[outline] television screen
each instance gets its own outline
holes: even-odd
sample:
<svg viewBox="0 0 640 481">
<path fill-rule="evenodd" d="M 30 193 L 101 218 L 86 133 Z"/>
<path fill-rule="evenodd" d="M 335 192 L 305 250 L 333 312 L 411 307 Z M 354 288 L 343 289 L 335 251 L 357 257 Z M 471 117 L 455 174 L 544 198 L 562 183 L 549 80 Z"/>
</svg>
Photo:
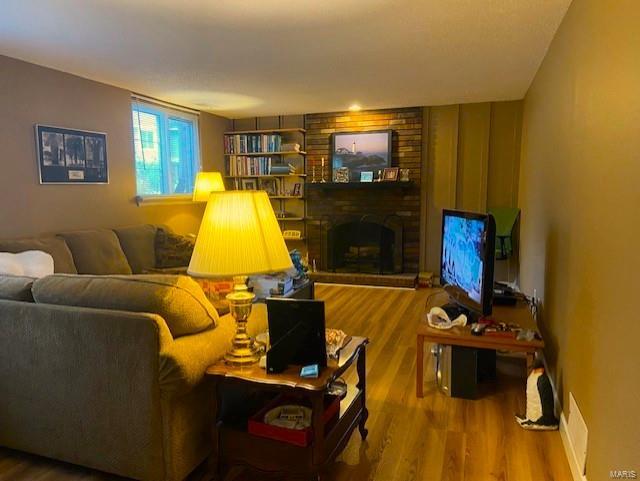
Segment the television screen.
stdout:
<svg viewBox="0 0 640 481">
<path fill-rule="evenodd" d="M 332 154 L 332 167 L 334 172 L 341 167 L 348 167 L 349 175 L 351 181 L 359 181 L 361 172 L 373 172 L 376 178 L 379 171 L 391 166 L 391 131 L 384 131 L 335 133 L 333 137 Z"/>
<path fill-rule="evenodd" d="M 495 230 L 492 216 L 487 215 L 444 210 L 443 219 L 441 269 L 441 284 L 449 286 L 450 293 L 457 302 L 467 308 L 486 314 L 490 313 L 491 298 L 493 290 L 493 266 L 494 254 L 493 249 Z"/>
</svg>

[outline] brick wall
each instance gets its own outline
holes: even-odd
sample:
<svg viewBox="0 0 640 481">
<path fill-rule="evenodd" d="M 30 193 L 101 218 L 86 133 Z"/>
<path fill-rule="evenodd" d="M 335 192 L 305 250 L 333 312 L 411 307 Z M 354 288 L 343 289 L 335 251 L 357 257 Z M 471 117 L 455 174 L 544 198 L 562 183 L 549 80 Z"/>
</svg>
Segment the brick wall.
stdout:
<svg viewBox="0 0 640 481">
<path fill-rule="evenodd" d="M 309 219 L 307 227 L 309 258 L 321 265 L 320 221 L 330 216 L 375 214 L 382 215 L 396 214 L 403 219 L 404 233 L 403 247 L 404 253 L 403 272 L 418 272 L 419 254 L 420 206 L 420 186 L 422 159 L 422 108 L 407 108 L 346 112 L 307 114 L 305 117 L 308 183 L 310 182 L 312 169 L 315 165 L 317 179 L 320 179 L 321 157 L 326 158 L 325 179 L 331 179 L 331 133 L 338 132 L 382 130 L 392 129 L 392 166 L 410 169 L 411 187 L 404 189 L 394 189 L 370 191 L 363 189 L 333 190 L 307 189 L 307 215 Z"/>
</svg>

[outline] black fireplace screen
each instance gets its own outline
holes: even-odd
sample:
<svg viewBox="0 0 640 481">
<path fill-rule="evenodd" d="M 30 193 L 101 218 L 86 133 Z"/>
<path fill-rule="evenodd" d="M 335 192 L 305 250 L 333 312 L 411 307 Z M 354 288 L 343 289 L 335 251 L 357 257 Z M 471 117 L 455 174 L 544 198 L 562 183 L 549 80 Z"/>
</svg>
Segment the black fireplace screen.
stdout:
<svg viewBox="0 0 640 481">
<path fill-rule="evenodd" d="M 324 257 L 327 270 L 332 272 L 355 273 L 384 274 L 402 273 L 403 256 L 402 247 L 402 220 L 394 214 L 383 218 L 376 216 L 367 215 L 359 218 L 337 219 L 326 223 Z"/>
</svg>

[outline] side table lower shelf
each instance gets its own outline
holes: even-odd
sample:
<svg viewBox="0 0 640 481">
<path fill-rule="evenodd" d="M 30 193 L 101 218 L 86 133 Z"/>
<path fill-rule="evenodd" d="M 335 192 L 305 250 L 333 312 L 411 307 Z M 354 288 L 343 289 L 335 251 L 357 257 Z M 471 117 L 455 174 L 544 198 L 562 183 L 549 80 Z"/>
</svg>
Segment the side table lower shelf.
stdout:
<svg viewBox="0 0 640 481">
<path fill-rule="evenodd" d="M 287 474 L 318 479 L 324 468 L 340 454 L 348 442 L 357 427 L 363 440 L 368 436 L 365 426 L 368 415 L 366 404 L 365 357 L 366 339 L 353 352 L 350 359 L 333 368 L 339 376 L 357 359 L 358 383 L 347 385 L 347 395 L 341 400 L 339 416 L 328 428 L 326 433 L 323 417 L 324 411 L 325 389 L 306 389 L 278 383 L 261 384 L 250 379 L 226 378 L 219 375 L 213 377 L 216 381 L 216 397 L 218 402 L 223 382 L 248 383 L 254 388 L 259 384 L 260 389 L 304 397 L 310 400 L 312 408 L 312 417 L 313 439 L 309 446 L 303 447 L 251 434 L 246 429 L 219 421 L 214 428 L 214 459 L 212 465 L 219 477 L 223 467 L 246 466 L 262 472 Z"/>
</svg>

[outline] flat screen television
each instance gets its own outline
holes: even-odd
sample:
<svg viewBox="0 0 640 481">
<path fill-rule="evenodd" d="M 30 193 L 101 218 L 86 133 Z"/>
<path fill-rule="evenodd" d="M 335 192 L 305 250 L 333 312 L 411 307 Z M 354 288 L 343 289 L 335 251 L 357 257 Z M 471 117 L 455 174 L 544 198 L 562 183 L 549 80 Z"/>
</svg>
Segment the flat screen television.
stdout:
<svg viewBox="0 0 640 481">
<path fill-rule="evenodd" d="M 444 210 L 442 222 L 442 237 L 440 281 L 454 303 L 471 313 L 486 316 L 491 314 L 494 280 L 495 234 L 495 219 L 489 214 L 484 214 L 451 210 Z"/>
<path fill-rule="evenodd" d="M 347 167 L 349 171 L 349 181 L 354 182 L 360 182 L 362 172 L 372 172 L 377 179 L 378 171 L 391 166 L 391 156 L 392 134 L 391 129 L 381 131 L 353 132 L 343 132 L 332 134 L 332 164 L 333 174 L 339 167 Z"/>
</svg>

